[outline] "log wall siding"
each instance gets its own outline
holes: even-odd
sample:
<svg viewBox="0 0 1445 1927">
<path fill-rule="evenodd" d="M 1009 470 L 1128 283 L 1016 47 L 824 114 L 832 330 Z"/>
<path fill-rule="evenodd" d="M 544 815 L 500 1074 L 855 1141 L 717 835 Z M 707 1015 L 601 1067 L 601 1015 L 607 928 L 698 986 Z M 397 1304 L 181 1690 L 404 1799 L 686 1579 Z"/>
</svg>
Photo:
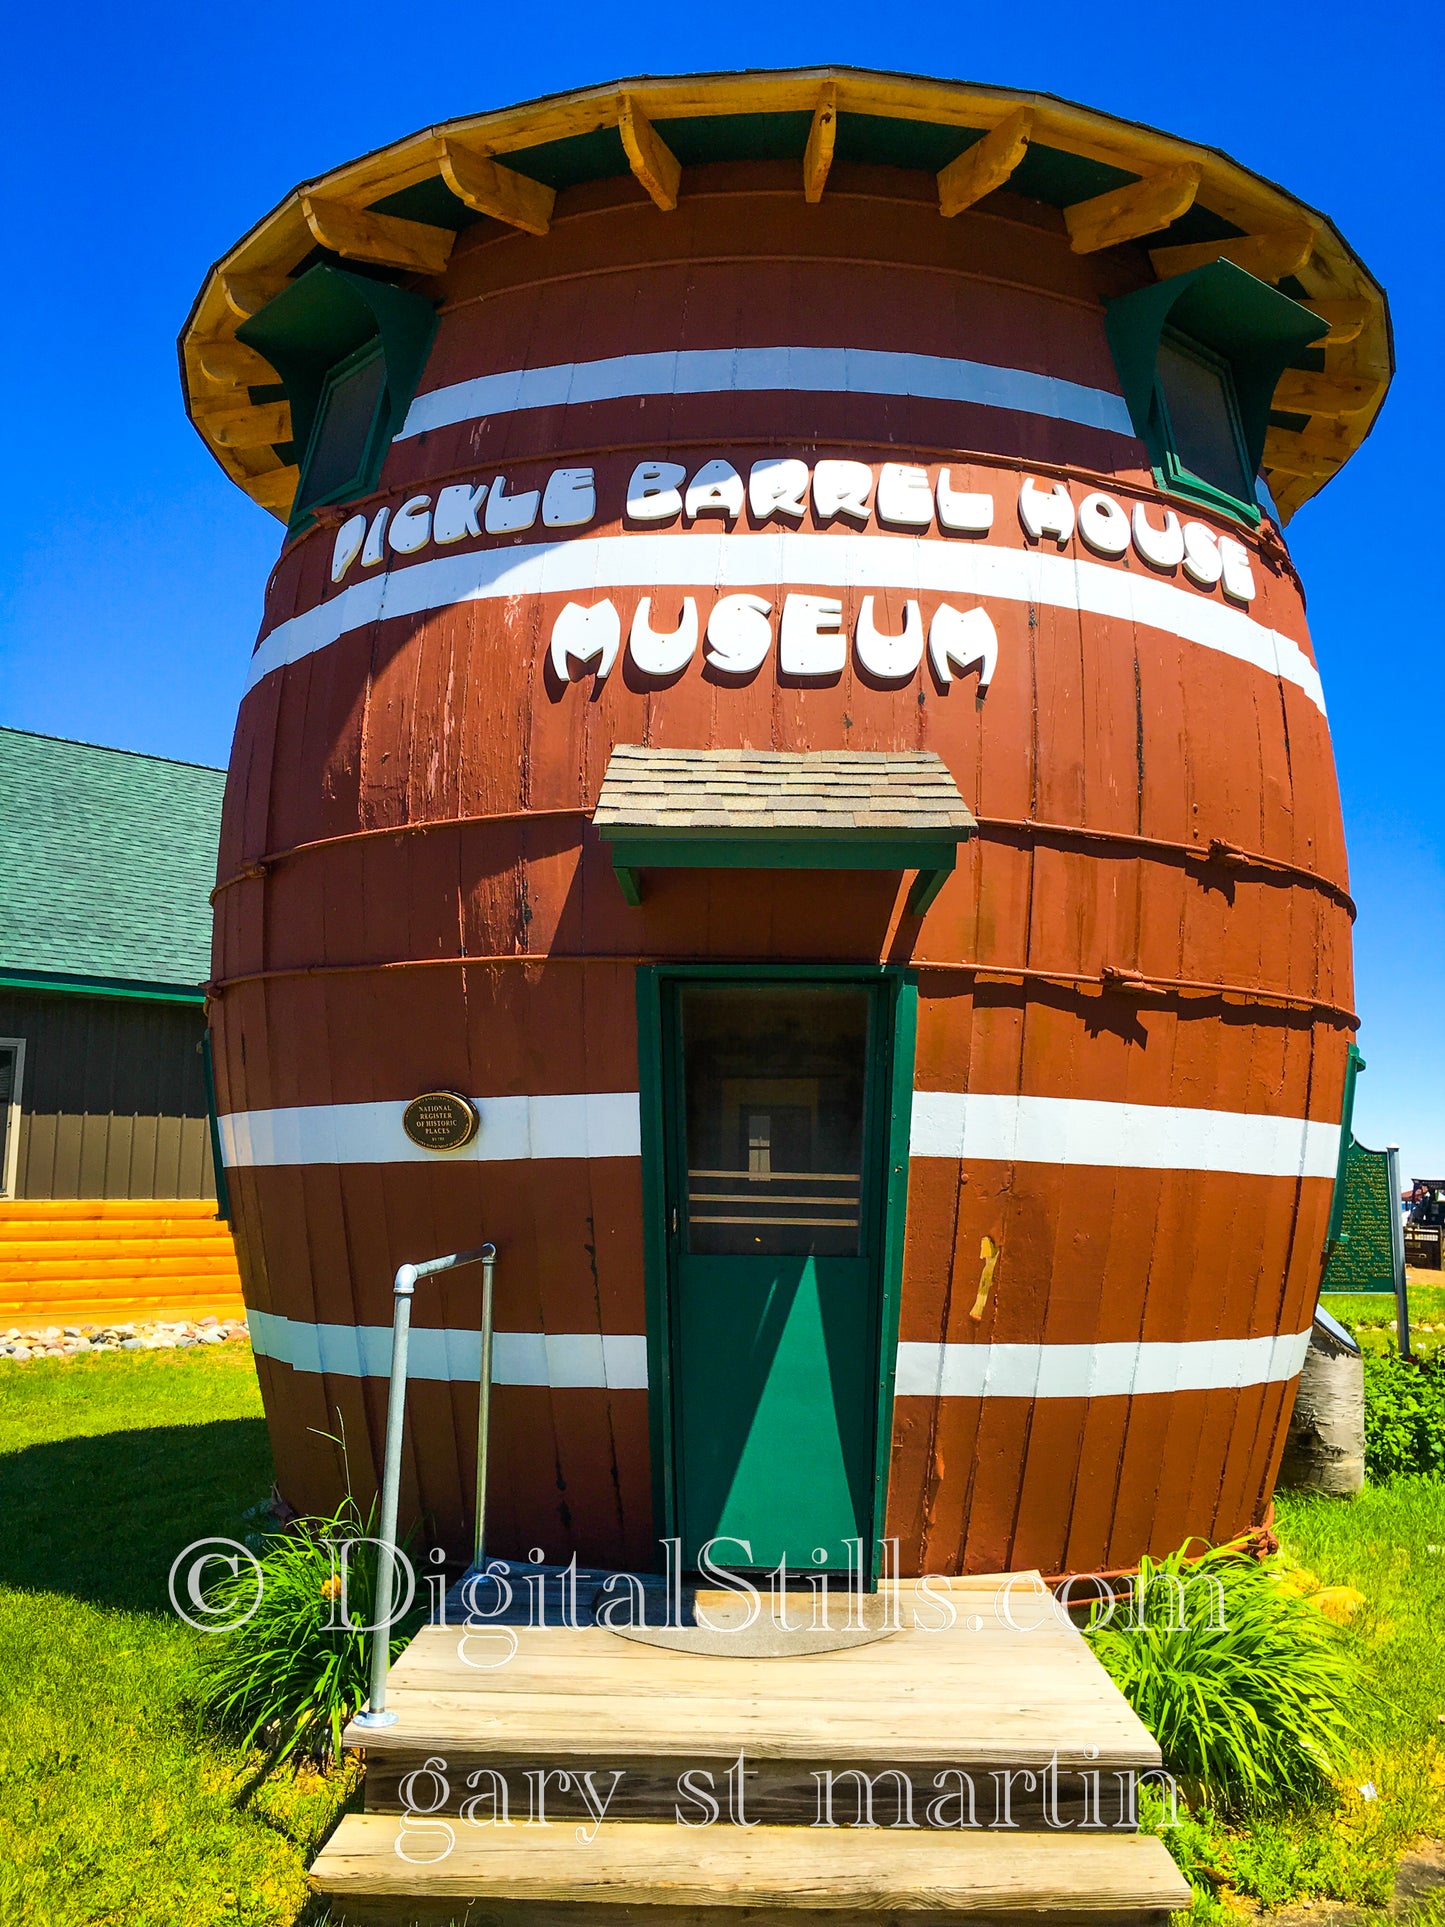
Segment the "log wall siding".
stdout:
<svg viewBox="0 0 1445 1927">
<path fill-rule="evenodd" d="M 1220 840 L 1345 886 L 1344 842 L 1326 717 L 1298 683 L 1141 622 L 983 596 L 999 633 L 1000 667 L 984 703 L 967 680 L 883 688 L 849 665 L 834 685 L 787 686 L 771 659 L 741 688 L 689 669 L 667 687 L 645 687 L 621 660 L 605 684 L 556 689 L 542 666 L 561 594 L 456 603 L 368 622 L 259 677 L 242 703 L 226 795 L 217 904 L 214 1025 L 222 1113 L 401 1100 L 439 1084 L 484 1096 L 637 1090 L 636 963 L 700 958 L 896 962 L 919 972 L 916 1088 L 1181 1107 L 1338 1123 L 1352 993 L 1349 912 L 1339 895 L 1282 871 L 1221 868 L 1141 846 L 1070 846 L 1023 833 L 974 839 L 921 926 L 904 916 L 898 878 L 884 874 L 657 872 L 629 909 L 588 818 L 614 745 L 938 751 L 980 818 L 1039 819 L 1197 847 Z M 814 209 L 766 169 L 705 169 L 699 191 L 665 215 L 613 183 L 576 193 L 545 239 L 474 229 L 458 238 L 423 393 L 500 371 L 662 351 L 790 344 L 964 356 L 1116 391 L 1101 302 L 1151 278 L 1143 254 L 1072 255 L 1060 220 L 1007 199 L 944 224 L 905 175 L 849 176 Z M 1329 1179 L 914 1157 L 910 1180 L 900 1335 L 905 1343 L 1072 1345 L 1295 1336 L 1310 1322 L 1330 1193 Z M 887 1530 L 900 1538 L 905 1571 L 1114 1566 L 1251 1525 L 1267 1505 L 1293 1388 L 1273 1383 L 1184 1393 L 1040 1399 L 900 1396 L 895 1407 Z M 231 1174 L 242 1275 L 253 1307 L 311 1324 L 386 1325 L 395 1264 L 493 1236 L 500 1246 L 497 1321 L 503 1331 L 635 1335 L 644 1331 L 641 1168 L 634 1156 L 504 1162 L 240 1167 Z M 1022 475 L 1153 501 L 1142 449 L 1129 437 L 1013 411 L 876 395 L 780 393 L 635 398 L 487 415 L 398 440 L 374 502 L 469 475 L 524 490 L 571 460 L 596 467 L 600 517 L 576 538 L 638 540 L 613 517 L 635 460 L 847 456 L 951 467 L 955 488 L 993 489 L 999 512 L 982 548 L 1029 549 L 1013 509 Z M 646 1390 L 502 1385 L 497 1390 L 494 1549 L 637 1566 L 655 1562 Z M 304 1509 L 333 1502 L 339 1473 L 319 1436 L 344 1420 L 360 1480 L 363 1436 L 378 1464 L 385 1383 L 261 1359 L 263 1389 L 284 1491 Z M 467 1543 L 476 1394 L 465 1382 L 418 1381 L 410 1397 L 407 1503 L 457 1549 Z M 289 545 L 269 585 L 262 636 L 331 598 L 329 532 Z M 1279 550 L 1248 541 L 1258 593 L 1248 616 L 1312 660 L 1299 586 Z M 417 1296 L 415 1323 L 475 1330 L 475 1288 L 458 1278 Z M 654 622 L 668 627 L 688 592 L 710 607 L 711 580 L 659 589 L 643 579 L 613 594 L 626 625 L 636 594 L 655 593 Z M 1100 992 L 1105 967 L 1245 991 Z M 988 1306 L 971 1320 L 985 1232 L 1002 1245 Z M 879 627 L 902 628 L 905 584 L 877 588 Z M 435 552 L 387 563 L 397 582 Z M 849 629 L 861 592 L 841 591 Z"/>
<path fill-rule="evenodd" d="M 200 1048 L 205 1022 L 200 1008 L 136 1000 L 0 990 L 0 1036 L 26 1039 L 15 1197 L 22 1199 L 214 1199 L 215 1186 Z"/>
</svg>

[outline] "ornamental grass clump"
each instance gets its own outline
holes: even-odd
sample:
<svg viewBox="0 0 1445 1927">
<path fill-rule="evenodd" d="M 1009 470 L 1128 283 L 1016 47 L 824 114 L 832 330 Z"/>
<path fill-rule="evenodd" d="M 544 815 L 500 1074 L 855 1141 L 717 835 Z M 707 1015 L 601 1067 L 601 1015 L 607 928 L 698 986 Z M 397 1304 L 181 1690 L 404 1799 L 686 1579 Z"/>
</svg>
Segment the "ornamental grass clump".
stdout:
<svg viewBox="0 0 1445 1927">
<path fill-rule="evenodd" d="M 235 1630 L 210 1632 L 199 1644 L 191 1697 L 202 1718 L 247 1744 L 261 1740 L 277 1765 L 291 1755 L 310 1757 L 322 1764 L 341 1758 L 343 1728 L 367 1696 L 372 1634 L 379 1554 L 370 1538 L 376 1527 L 349 1496 L 329 1518 L 300 1518 L 266 1540 L 259 1554 L 259 1601 L 256 1569 L 244 1563 L 205 1591 L 208 1613 L 218 1626 L 235 1621 Z M 393 1630 L 390 1646 L 393 1659 L 405 1647 L 421 1615 L 416 1606 Z M 397 1603 L 406 1597 L 405 1566 L 397 1577 Z M 341 1546 L 352 1541 L 346 1556 L 343 1616 Z"/>
<path fill-rule="evenodd" d="M 1110 1620 L 1096 1607 L 1086 1632 L 1094 1651 L 1162 1750 L 1165 1765 L 1189 1796 L 1227 1813 L 1260 1813 L 1313 1804 L 1326 1796 L 1347 1764 L 1357 1733 L 1352 1707 L 1358 1705 L 1362 1678 L 1350 1644 L 1339 1628 L 1268 1567 L 1226 1546 L 1189 1560 L 1187 1545 L 1161 1561 L 1141 1560 L 1133 1607 L 1117 1606 Z"/>
</svg>

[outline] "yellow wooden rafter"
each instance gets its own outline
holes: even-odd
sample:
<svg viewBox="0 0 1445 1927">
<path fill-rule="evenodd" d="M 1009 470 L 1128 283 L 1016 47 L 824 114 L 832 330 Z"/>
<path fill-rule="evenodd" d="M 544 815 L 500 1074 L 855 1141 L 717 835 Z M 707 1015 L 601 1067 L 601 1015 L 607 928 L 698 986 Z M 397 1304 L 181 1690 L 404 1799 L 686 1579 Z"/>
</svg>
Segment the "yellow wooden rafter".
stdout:
<svg viewBox="0 0 1445 1927">
<path fill-rule="evenodd" d="M 1007 182 L 1023 158 L 1034 129 L 1035 116 L 1033 108 L 1025 106 L 1015 110 L 937 174 L 940 214 L 948 218 L 958 214 Z"/>
<path fill-rule="evenodd" d="M 1307 223 L 1288 228 L 1239 236 L 1212 242 L 1167 247 L 1150 251 L 1150 261 L 1161 280 L 1223 259 L 1231 262 L 1270 284 L 1297 273 L 1311 257 L 1319 229 Z"/>
<path fill-rule="evenodd" d="M 622 96 L 617 125 L 631 170 L 658 208 L 667 211 L 676 210 L 681 170 L 680 163 L 658 134 L 634 95 Z"/>
<path fill-rule="evenodd" d="M 805 152 L 803 168 L 805 202 L 815 204 L 821 201 L 834 154 L 837 129 L 837 89 L 833 83 L 825 85 L 814 113 Z"/>
<path fill-rule="evenodd" d="M 246 320 L 277 295 L 287 285 L 288 275 L 278 270 L 263 272 L 224 269 L 221 274 L 221 285 L 227 307 L 234 318 Z"/>
<path fill-rule="evenodd" d="M 254 502 L 285 519 L 289 515 L 299 481 L 299 469 L 295 464 L 269 469 L 263 473 L 241 477 L 240 484 Z"/>
<path fill-rule="evenodd" d="M 198 424 L 210 440 L 222 447 L 233 449 L 257 448 L 290 441 L 292 437 L 291 405 L 285 399 L 252 405 L 209 409 L 198 415 Z"/>
<path fill-rule="evenodd" d="M 1184 214 L 1193 205 L 1202 177 L 1202 168 L 1194 162 L 1162 169 L 1127 185 L 1065 208 L 1064 216 L 1074 253 L 1088 254 L 1160 231 Z"/>
<path fill-rule="evenodd" d="M 1355 341 L 1363 331 L 1370 317 L 1370 304 L 1364 300 L 1354 299 L 1331 300 L 1310 298 L 1304 301 L 1303 305 L 1329 324 L 1329 333 L 1315 345 L 1323 347 L 1343 345 Z"/>
<path fill-rule="evenodd" d="M 210 381 L 222 386 L 237 387 L 272 385 L 279 379 L 274 369 L 259 353 L 231 337 L 213 336 L 191 340 L 190 347 L 201 373 Z"/>
<path fill-rule="evenodd" d="M 401 218 L 358 209 L 341 202 L 308 194 L 302 197 L 302 210 L 312 237 L 319 244 L 346 259 L 428 275 L 439 275 L 444 271 L 455 241 L 453 231 Z"/>
<path fill-rule="evenodd" d="M 469 207 L 538 237 L 549 231 L 556 196 L 554 189 L 442 136 L 436 143 L 437 158 L 442 176 L 450 190 Z"/>
<path fill-rule="evenodd" d="M 1378 398 L 1380 383 L 1369 379 L 1353 379 L 1331 373 L 1286 369 L 1281 376 L 1273 398 L 1272 408 L 1280 412 L 1326 416 L 1334 418 L 1353 416 L 1365 412 Z"/>
</svg>

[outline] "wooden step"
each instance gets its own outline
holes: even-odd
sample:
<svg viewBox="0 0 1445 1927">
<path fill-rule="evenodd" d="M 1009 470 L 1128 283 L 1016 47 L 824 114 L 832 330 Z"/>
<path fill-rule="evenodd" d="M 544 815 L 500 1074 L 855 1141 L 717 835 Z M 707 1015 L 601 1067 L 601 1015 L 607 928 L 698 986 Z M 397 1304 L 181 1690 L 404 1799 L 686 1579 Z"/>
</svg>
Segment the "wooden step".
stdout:
<svg viewBox="0 0 1445 1927">
<path fill-rule="evenodd" d="M 574 1774 L 622 1771 L 617 1811 L 639 1819 L 673 1819 L 678 1773 L 694 1765 L 720 1778 L 743 1752 L 757 1819 L 809 1827 L 818 1815 L 819 1772 L 898 1770 L 926 1798 L 938 1773 L 965 1769 L 975 1781 L 980 1820 L 993 1818 L 1005 1789 L 1011 1821 L 1035 1829 L 1082 1812 L 1088 1773 L 1098 1772 L 1114 1826 L 1120 1797 L 1114 1774 L 1140 1774 L 1160 1767 L 1160 1750 L 1073 1626 L 1053 1619 L 1021 1632 L 997 1612 L 998 1580 L 954 1593 L 958 1622 L 947 1631 L 925 1631 L 937 1608 L 903 1605 L 904 1630 L 864 1646 L 763 1658 L 652 1646 L 599 1627 L 422 1628 L 393 1667 L 387 1701 L 398 1721 L 383 1729 L 348 1728 L 347 1743 L 365 1747 L 367 1811 L 398 1810 L 406 1777 L 434 1756 L 443 1760 L 458 1805 L 469 1773 L 491 1766 L 518 1792 L 539 1762 Z M 1025 1594 L 1018 1617 L 1030 1627 L 1037 1614 Z M 729 1604 L 720 1594 L 701 1594 L 698 1603 Z M 1056 1780 L 1029 1786 L 1052 1765 Z"/>
<path fill-rule="evenodd" d="M 807 1927 L 874 1927 L 902 1916 L 913 1927 L 1016 1918 L 1038 1923 L 1146 1923 L 1189 1904 L 1190 1891 L 1159 1838 L 1136 1834 L 1019 1834 L 926 1829 L 739 1826 L 727 1822 L 695 1827 L 606 1821 L 600 1826 L 524 1821 L 503 1827 L 363 1813 L 345 1817 L 312 1868 L 310 1881 L 345 1922 L 561 1927 L 582 1921 L 665 1927 L 737 1927 L 770 1915 Z"/>
</svg>

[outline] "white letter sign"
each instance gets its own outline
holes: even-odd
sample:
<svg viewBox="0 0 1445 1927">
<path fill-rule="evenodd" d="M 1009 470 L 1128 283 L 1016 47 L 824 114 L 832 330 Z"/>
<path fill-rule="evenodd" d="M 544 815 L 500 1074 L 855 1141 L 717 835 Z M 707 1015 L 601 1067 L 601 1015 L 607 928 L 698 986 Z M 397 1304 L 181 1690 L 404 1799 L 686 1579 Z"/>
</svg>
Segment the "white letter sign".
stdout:
<svg viewBox="0 0 1445 1927">
<path fill-rule="evenodd" d="M 841 674 L 846 660 L 846 640 L 841 630 L 842 604 L 837 599 L 790 593 L 785 599 L 781 622 L 779 662 L 782 673 L 805 678 L 825 678 Z"/>
</svg>

